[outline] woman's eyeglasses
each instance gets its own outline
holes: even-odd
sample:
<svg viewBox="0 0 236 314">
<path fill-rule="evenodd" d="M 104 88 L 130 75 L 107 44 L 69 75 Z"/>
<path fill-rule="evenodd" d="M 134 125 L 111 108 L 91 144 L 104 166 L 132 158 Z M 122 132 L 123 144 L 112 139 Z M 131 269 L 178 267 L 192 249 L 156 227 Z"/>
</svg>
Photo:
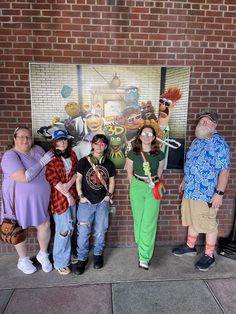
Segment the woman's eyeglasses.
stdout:
<svg viewBox="0 0 236 314">
<path fill-rule="evenodd" d="M 25 139 L 29 141 L 32 140 L 32 137 L 28 136 L 22 136 L 16 135 L 16 139 L 17 138 L 21 140 L 25 140 Z"/>
<path fill-rule="evenodd" d="M 171 102 L 167 100 L 165 100 L 161 98 L 159 100 L 160 105 L 161 104 L 162 104 L 166 106 L 170 106 L 171 104 Z"/>
<path fill-rule="evenodd" d="M 153 133 L 151 132 L 143 132 L 142 131 L 141 136 L 144 136 L 153 137 Z"/>
</svg>

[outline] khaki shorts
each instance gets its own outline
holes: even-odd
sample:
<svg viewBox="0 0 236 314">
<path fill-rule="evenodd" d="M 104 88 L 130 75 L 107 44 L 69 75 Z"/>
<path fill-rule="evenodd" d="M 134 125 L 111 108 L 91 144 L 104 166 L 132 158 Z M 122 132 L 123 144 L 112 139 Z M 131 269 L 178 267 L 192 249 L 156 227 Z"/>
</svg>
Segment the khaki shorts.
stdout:
<svg viewBox="0 0 236 314">
<path fill-rule="evenodd" d="M 218 224 L 216 220 L 218 209 L 216 208 L 209 207 L 207 202 L 200 201 L 196 200 L 192 200 L 183 198 L 181 206 L 182 221 L 182 225 L 185 226 L 193 226 L 194 229 L 199 233 L 209 233 L 213 232 L 218 231 Z"/>
</svg>

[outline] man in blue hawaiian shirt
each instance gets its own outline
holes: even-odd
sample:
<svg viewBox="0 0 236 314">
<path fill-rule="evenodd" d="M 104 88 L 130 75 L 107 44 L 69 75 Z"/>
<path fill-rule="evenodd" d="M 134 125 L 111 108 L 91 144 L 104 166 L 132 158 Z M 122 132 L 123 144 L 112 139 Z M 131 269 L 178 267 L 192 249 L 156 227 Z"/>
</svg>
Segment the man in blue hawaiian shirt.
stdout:
<svg viewBox="0 0 236 314">
<path fill-rule="evenodd" d="M 218 224 L 216 219 L 217 213 L 222 203 L 224 193 L 228 181 L 230 164 L 230 154 L 229 147 L 223 138 L 217 133 L 216 128 L 218 121 L 218 113 L 211 111 L 205 111 L 200 114 L 198 123 L 195 132 L 196 139 L 194 139 L 186 156 L 186 161 L 184 169 L 184 177 L 180 185 L 179 190 L 183 195 L 181 208 L 182 220 L 182 226 L 188 226 L 188 236 L 186 244 L 176 248 L 172 251 L 174 255 L 179 256 L 188 255 L 195 256 L 197 252 L 195 245 L 198 234 L 202 233 L 206 234 L 206 238 L 205 253 L 194 266 L 201 271 L 208 271 L 215 263 L 214 250 L 217 239 L 218 229 Z"/>
</svg>

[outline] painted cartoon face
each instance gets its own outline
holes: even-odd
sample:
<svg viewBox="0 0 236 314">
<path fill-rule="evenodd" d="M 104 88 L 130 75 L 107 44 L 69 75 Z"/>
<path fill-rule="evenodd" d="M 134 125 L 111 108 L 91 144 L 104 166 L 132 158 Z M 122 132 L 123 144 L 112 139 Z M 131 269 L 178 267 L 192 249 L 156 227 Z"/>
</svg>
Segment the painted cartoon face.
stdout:
<svg viewBox="0 0 236 314">
<path fill-rule="evenodd" d="M 80 110 L 80 105 L 75 102 L 70 102 L 66 104 L 65 109 L 66 113 L 71 117 L 73 117 L 79 114 Z"/>
<path fill-rule="evenodd" d="M 151 112 L 150 113 L 154 112 L 154 109 L 151 101 L 146 101 L 148 102 L 142 102 L 141 104 L 141 108 L 142 112 L 147 113 Z"/>
<path fill-rule="evenodd" d="M 112 150 L 115 151 L 119 151 L 122 146 L 125 145 L 126 140 L 125 133 L 125 129 L 123 126 L 119 125 L 107 125 L 105 128 L 105 134 L 109 137 L 110 141 L 110 147 L 112 147 Z"/>
<path fill-rule="evenodd" d="M 125 99 L 127 106 L 138 107 L 139 92 L 138 88 L 134 86 L 132 86 L 128 87 L 125 91 Z"/>
<path fill-rule="evenodd" d="M 174 104 L 172 101 L 165 98 L 160 98 L 159 103 L 159 114 L 158 121 L 160 125 L 162 128 L 167 126 L 172 113 L 174 108 Z"/>
<path fill-rule="evenodd" d="M 103 128 L 103 119 L 101 115 L 95 113 L 91 113 L 86 116 L 86 123 L 89 130 L 93 132 L 97 132 L 98 131 L 102 128 Z"/>
</svg>

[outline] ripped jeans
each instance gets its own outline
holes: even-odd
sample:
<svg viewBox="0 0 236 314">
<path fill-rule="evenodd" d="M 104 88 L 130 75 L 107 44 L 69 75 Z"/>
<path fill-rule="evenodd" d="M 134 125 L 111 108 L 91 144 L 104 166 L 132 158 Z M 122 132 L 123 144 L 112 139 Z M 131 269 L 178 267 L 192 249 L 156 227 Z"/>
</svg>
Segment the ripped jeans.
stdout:
<svg viewBox="0 0 236 314">
<path fill-rule="evenodd" d="M 108 202 L 104 202 L 95 204 L 83 203 L 79 203 L 77 214 L 78 225 L 77 252 L 78 256 L 80 260 L 84 261 L 88 258 L 89 252 L 89 241 L 93 223 L 94 233 L 94 255 L 102 255 L 105 245 L 105 235 L 108 228 L 109 204 Z"/>
<path fill-rule="evenodd" d="M 53 249 L 54 268 L 59 269 L 57 268 L 62 268 L 67 266 L 70 265 L 71 253 L 71 239 L 73 232 L 75 224 L 76 218 L 76 205 L 69 207 L 65 212 L 59 215 L 55 213 L 53 216 L 55 224 L 55 233 Z"/>
</svg>

